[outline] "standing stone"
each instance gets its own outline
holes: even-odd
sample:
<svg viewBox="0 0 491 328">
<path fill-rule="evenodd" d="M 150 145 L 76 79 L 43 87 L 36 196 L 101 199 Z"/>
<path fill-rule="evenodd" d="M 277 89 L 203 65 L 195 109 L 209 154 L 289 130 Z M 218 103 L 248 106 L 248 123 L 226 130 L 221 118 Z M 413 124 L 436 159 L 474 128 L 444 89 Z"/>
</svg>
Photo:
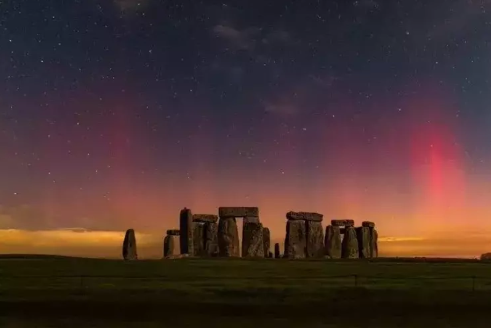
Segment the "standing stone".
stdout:
<svg viewBox="0 0 491 328">
<path fill-rule="evenodd" d="M 288 220 L 286 226 L 285 251 L 284 255 L 286 258 L 297 259 L 305 258 L 306 252 L 306 228 L 305 221 L 301 220 Z"/>
<path fill-rule="evenodd" d="M 268 254 L 267 258 L 268 257 L 269 258 L 273 258 L 273 252 L 269 251 Z"/>
<path fill-rule="evenodd" d="M 207 222 L 204 226 L 204 241 L 205 247 L 204 245 L 206 256 L 213 257 L 217 256 L 218 254 L 218 225 L 217 223 Z"/>
<path fill-rule="evenodd" d="M 280 249 L 280 245 L 279 243 L 275 243 L 274 248 L 274 258 L 279 259 L 281 256 Z"/>
<path fill-rule="evenodd" d="M 204 230 L 205 223 L 199 222 L 194 222 L 192 223 L 193 227 L 193 246 L 194 256 L 198 256 L 202 257 L 207 255 L 205 251 L 205 228 Z"/>
<path fill-rule="evenodd" d="M 310 258 L 322 258 L 324 255 L 324 234 L 322 224 L 320 221 L 306 221 L 306 240 L 307 238 L 306 247 L 306 256 Z"/>
<path fill-rule="evenodd" d="M 360 258 L 370 258 L 371 256 L 371 235 L 370 228 L 368 227 L 363 226 L 356 228 L 359 250 L 359 254 Z"/>
<path fill-rule="evenodd" d="M 122 251 L 124 260 L 137 260 L 137 250 L 135 233 L 133 229 L 128 229 L 126 232 L 125 237 L 123 243 Z"/>
<path fill-rule="evenodd" d="M 378 233 L 376 229 L 372 228 L 370 230 L 370 244 L 371 258 L 377 258 L 378 256 Z"/>
<path fill-rule="evenodd" d="M 262 223 L 249 222 L 244 224 L 243 230 L 242 249 L 242 257 L 265 257 L 263 235 L 264 235 Z"/>
<path fill-rule="evenodd" d="M 164 258 L 175 255 L 174 254 L 174 240 L 173 235 L 168 235 L 164 238 L 163 253 Z"/>
<path fill-rule="evenodd" d="M 269 255 L 270 251 L 271 243 L 270 236 L 270 232 L 269 228 L 263 228 L 263 237 L 264 251 L 264 255 L 267 256 Z"/>
<path fill-rule="evenodd" d="M 353 227 L 346 227 L 346 229 L 342 243 L 342 258 L 348 258 L 350 259 L 355 258 L 359 258 L 359 250 L 356 229 Z"/>
<path fill-rule="evenodd" d="M 325 248 L 326 254 L 329 258 L 333 259 L 337 259 L 341 258 L 342 252 L 342 248 L 340 228 L 339 226 L 334 226 L 330 225 L 326 227 L 325 242 Z"/>
<path fill-rule="evenodd" d="M 220 217 L 218 227 L 218 237 L 219 255 L 223 257 L 240 257 L 239 248 L 239 241 L 238 230 L 236 220 L 234 217 L 228 217 L 224 218 Z"/>
<path fill-rule="evenodd" d="M 185 208 L 180 211 L 180 248 L 181 254 L 189 254 L 191 257 L 194 253 L 193 248 L 193 224 L 192 226 L 193 221 L 192 214 L 190 209 Z"/>
</svg>

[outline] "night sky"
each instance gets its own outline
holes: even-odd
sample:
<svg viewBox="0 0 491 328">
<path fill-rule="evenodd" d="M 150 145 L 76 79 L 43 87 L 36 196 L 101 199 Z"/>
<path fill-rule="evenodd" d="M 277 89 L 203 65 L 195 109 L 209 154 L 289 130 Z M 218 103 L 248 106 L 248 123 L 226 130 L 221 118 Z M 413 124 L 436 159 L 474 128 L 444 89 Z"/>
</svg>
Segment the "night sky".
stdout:
<svg viewBox="0 0 491 328">
<path fill-rule="evenodd" d="M 218 206 L 259 206 L 261 219 L 277 240 L 284 237 L 285 213 L 290 210 L 323 212 L 326 221 L 335 218 L 376 221 L 381 238 L 381 253 L 469 256 L 491 250 L 491 182 L 491 0 L 392 1 L 386 0 L 293 1 L 101 0 L 48 1 L 0 0 L 0 229 L 0 252 L 37 252 L 91 254 L 102 249 L 109 255 L 119 254 L 124 229 L 135 228 L 139 233 L 144 255 L 159 254 L 164 230 L 177 227 L 179 209 L 185 206 L 197 213 L 217 213 Z"/>
</svg>

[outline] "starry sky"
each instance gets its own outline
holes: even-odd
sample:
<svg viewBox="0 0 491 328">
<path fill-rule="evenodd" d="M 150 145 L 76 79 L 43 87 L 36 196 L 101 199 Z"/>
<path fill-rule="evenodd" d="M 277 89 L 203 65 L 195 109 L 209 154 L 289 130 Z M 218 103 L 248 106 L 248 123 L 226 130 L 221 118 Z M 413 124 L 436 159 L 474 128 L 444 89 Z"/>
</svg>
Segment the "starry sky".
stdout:
<svg viewBox="0 0 491 328">
<path fill-rule="evenodd" d="M 101 0 L 50 1 L 0 0 L 0 251 L 111 256 L 118 256 L 125 228 L 138 230 L 142 257 L 161 256 L 161 241 L 165 230 L 176 227 L 180 208 L 185 206 L 197 213 L 217 213 L 218 206 L 260 206 L 261 221 L 272 230 L 272 239 L 284 239 L 285 213 L 290 210 L 323 212 L 326 221 L 335 218 L 376 221 L 381 239 L 381 255 L 475 256 L 491 249 L 491 120 L 491 0 L 390 1 L 386 0 L 293 1 Z"/>
</svg>

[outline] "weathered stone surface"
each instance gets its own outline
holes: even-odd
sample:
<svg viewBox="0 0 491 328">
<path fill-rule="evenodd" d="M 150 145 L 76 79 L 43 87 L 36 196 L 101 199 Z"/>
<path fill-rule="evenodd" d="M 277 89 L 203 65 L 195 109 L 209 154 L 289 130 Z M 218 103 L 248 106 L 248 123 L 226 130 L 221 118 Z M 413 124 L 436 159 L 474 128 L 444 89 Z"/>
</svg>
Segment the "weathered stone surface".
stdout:
<svg viewBox="0 0 491 328">
<path fill-rule="evenodd" d="M 199 222 L 194 222 L 192 223 L 193 227 L 193 245 L 194 255 L 202 257 L 207 255 L 205 251 L 205 232 L 204 227 L 205 223 Z"/>
<path fill-rule="evenodd" d="M 291 211 L 286 214 L 286 218 L 290 220 L 304 220 L 309 221 L 322 222 L 323 218 L 323 214 L 321 214 L 313 212 L 295 212 Z"/>
<path fill-rule="evenodd" d="M 243 222 L 243 224 L 250 222 L 253 223 L 260 223 L 259 217 L 244 217 Z"/>
<path fill-rule="evenodd" d="M 138 256 L 137 255 L 137 249 L 135 233 L 133 229 L 128 229 L 125 234 L 124 240 L 123 243 L 122 252 L 124 260 L 137 260 Z"/>
<path fill-rule="evenodd" d="M 274 248 L 274 257 L 277 259 L 281 258 L 280 245 L 279 243 L 275 243 Z"/>
<path fill-rule="evenodd" d="M 172 230 L 167 230 L 166 234 L 170 236 L 179 236 L 180 234 L 180 230 L 176 229 L 170 229 Z"/>
<path fill-rule="evenodd" d="M 370 228 L 370 233 L 371 235 L 370 240 L 370 244 L 371 258 L 377 258 L 378 256 L 378 233 L 376 229 L 372 228 Z"/>
<path fill-rule="evenodd" d="M 242 249 L 242 257 L 265 257 L 264 249 L 263 234 L 263 227 L 261 223 L 248 222 L 244 224 L 243 230 Z"/>
<path fill-rule="evenodd" d="M 353 227 L 354 225 L 354 220 L 331 220 L 331 225 L 334 226 L 338 226 Z"/>
<path fill-rule="evenodd" d="M 220 217 L 218 227 L 218 238 L 219 252 L 219 256 L 226 257 L 240 257 L 239 248 L 239 239 L 237 225 L 235 217 L 228 217 L 224 218 Z"/>
<path fill-rule="evenodd" d="M 375 223 L 370 221 L 363 221 L 362 223 L 362 227 L 366 227 L 373 228 L 375 227 Z"/>
<path fill-rule="evenodd" d="M 353 227 L 347 227 L 346 230 L 342 243 L 342 258 L 359 258 L 359 250 L 356 229 Z"/>
<path fill-rule="evenodd" d="M 286 231 L 285 246 L 284 257 L 287 258 L 296 259 L 305 258 L 306 254 L 306 226 L 304 220 L 288 220 L 286 226 Z"/>
<path fill-rule="evenodd" d="M 206 222 L 204 226 L 205 250 L 206 256 L 213 257 L 218 256 L 218 223 Z"/>
<path fill-rule="evenodd" d="M 174 239 L 172 235 L 166 235 L 164 239 L 163 250 L 163 254 L 164 258 L 172 256 L 174 256 Z"/>
<path fill-rule="evenodd" d="M 266 256 L 270 253 L 271 243 L 270 231 L 269 228 L 263 228 L 263 237 L 264 255 Z"/>
<path fill-rule="evenodd" d="M 193 226 L 192 213 L 190 209 L 185 208 L 180 211 L 180 246 L 181 254 L 185 254 L 194 255 L 193 232 Z"/>
<path fill-rule="evenodd" d="M 491 259 L 491 253 L 485 253 L 480 256 L 480 260 L 485 261 L 490 261 Z"/>
<path fill-rule="evenodd" d="M 236 217 L 259 217 L 259 212 L 258 207 L 219 207 L 219 218 Z"/>
<path fill-rule="evenodd" d="M 325 252 L 328 257 L 333 259 L 337 259 L 341 258 L 342 252 L 342 248 L 340 228 L 339 226 L 334 226 L 330 225 L 326 227 L 325 242 Z"/>
<path fill-rule="evenodd" d="M 371 256 L 371 235 L 370 228 L 368 227 L 357 227 L 356 230 L 358 242 L 359 252 L 359 257 L 362 258 L 370 258 Z"/>
<path fill-rule="evenodd" d="M 193 217 L 193 222 L 200 222 L 204 223 L 209 222 L 216 223 L 218 220 L 218 215 L 208 214 L 193 214 L 192 219 Z"/>
<path fill-rule="evenodd" d="M 306 256 L 310 258 L 322 258 L 325 252 L 324 247 L 324 234 L 322 224 L 320 221 L 306 221 Z"/>
</svg>

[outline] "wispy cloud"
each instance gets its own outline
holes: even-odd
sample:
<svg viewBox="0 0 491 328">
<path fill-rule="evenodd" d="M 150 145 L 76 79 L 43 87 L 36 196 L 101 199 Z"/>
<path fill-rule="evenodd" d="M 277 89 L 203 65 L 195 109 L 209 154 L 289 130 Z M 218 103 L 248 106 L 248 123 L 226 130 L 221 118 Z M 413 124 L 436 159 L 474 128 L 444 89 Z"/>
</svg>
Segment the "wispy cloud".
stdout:
<svg viewBox="0 0 491 328">
<path fill-rule="evenodd" d="M 228 45 L 229 45 L 236 49 L 243 50 L 253 50 L 256 44 L 256 38 L 261 31 L 261 28 L 251 27 L 243 29 L 238 29 L 228 25 L 219 24 L 213 27 L 212 31 L 214 35 L 227 41 Z"/>
</svg>

